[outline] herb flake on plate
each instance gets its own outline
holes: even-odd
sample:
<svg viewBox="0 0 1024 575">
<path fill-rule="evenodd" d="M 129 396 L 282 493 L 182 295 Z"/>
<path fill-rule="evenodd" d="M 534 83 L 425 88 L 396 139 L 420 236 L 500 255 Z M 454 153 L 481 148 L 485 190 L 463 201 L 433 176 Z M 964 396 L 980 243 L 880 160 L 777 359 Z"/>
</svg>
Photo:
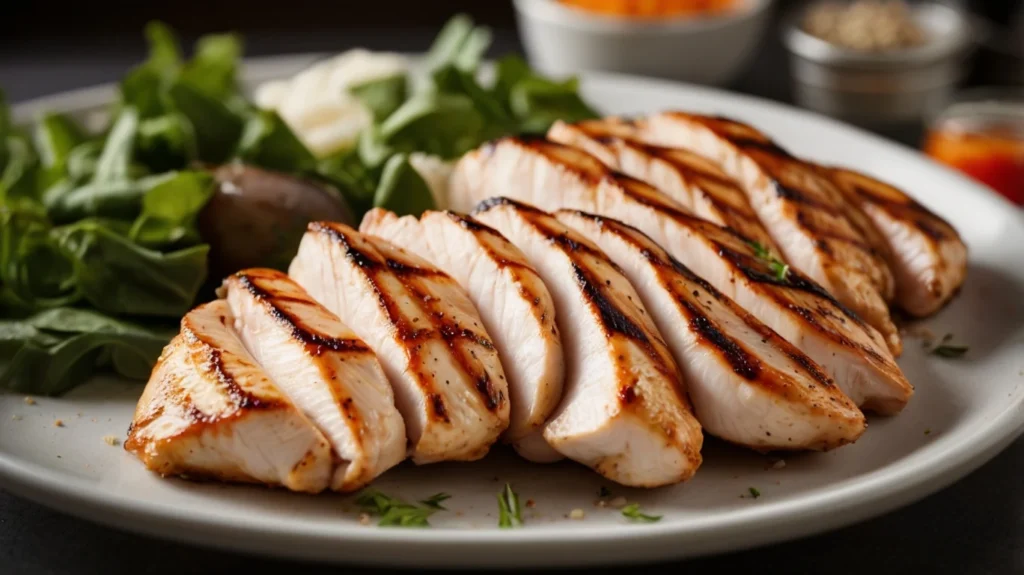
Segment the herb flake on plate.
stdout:
<svg viewBox="0 0 1024 575">
<path fill-rule="evenodd" d="M 506 483 L 504 488 L 499 492 L 497 496 L 499 512 L 499 520 L 498 524 L 500 528 L 514 528 L 523 526 L 520 501 L 518 494 L 514 491 L 509 483 Z"/>
<path fill-rule="evenodd" d="M 651 515 L 643 513 L 638 503 L 634 503 L 624 506 L 621 511 L 621 514 L 628 519 L 634 522 L 652 523 L 661 520 L 663 516 L 657 515 Z"/>
<path fill-rule="evenodd" d="M 379 517 L 378 526 L 409 527 L 421 528 L 430 527 L 429 517 L 439 510 L 445 510 L 439 503 L 451 497 L 446 494 L 438 493 L 422 501 L 422 506 L 414 505 L 376 490 L 369 489 L 364 491 L 356 498 L 356 502 L 364 513 Z"/>
</svg>

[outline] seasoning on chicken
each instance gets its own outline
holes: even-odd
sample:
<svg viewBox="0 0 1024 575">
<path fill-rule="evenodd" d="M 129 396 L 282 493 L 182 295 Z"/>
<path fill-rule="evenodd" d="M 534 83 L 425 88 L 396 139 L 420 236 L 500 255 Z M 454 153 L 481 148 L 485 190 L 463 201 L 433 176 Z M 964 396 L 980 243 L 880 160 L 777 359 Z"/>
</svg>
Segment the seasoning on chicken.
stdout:
<svg viewBox="0 0 1024 575">
<path fill-rule="evenodd" d="M 566 356 L 566 379 L 562 402 L 543 432 L 550 445 L 567 457 L 588 466 L 609 479 L 628 486 L 652 487 L 680 482 L 692 477 L 701 462 L 702 430 L 692 412 L 681 375 L 659 333 L 635 290 L 617 267 L 595 245 L 548 214 L 527 205 L 498 197 L 479 204 L 473 217 L 494 228 L 516 245 L 524 254 L 546 284 L 559 312 L 556 317 Z"/>
<path fill-rule="evenodd" d="M 335 472 L 331 445 L 324 436 L 271 381 L 246 350 L 231 327 L 234 320 L 226 301 L 216 300 L 191 310 L 182 320 L 180 331 L 164 349 L 139 400 L 124 448 L 141 459 L 148 468 L 162 475 L 281 486 L 294 491 L 316 493 L 327 489 Z"/>
<path fill-rule="evenodd" d="M 284 273 L 271 269 L 251 268 L 233 274 L 225 280 L 221 291 L 233 313 L 235 328 L 245 346 L 274 382 L 328 439 L 339 461 L 331 486 L 334 491 L 349 492 L 363 487 L 380 474 L 405 459 L 406 443 L 404 423 L 394 404 L 394 394 L 372 350 L 333 314 L 316 302 Z"/>
<path fill-rule="evenodd" d="M 854 442 L 866 429 L 865 417 L 817 363 L 686 267 L 640 231 L 616 220 L 573 210 L 556 211 L 557 218 L 596 244 L 617 264 L 635 288 L 663 334 L 685 378 L 698 419 L 706 431 L 728 441 L 762 451 L 781 450 L 826 450 Z"/>
<path fill-rule="evenodd" d="M 741 187 L 713 162 L 688 150 L 656 146 L 637 140 L 637 124 L 613 117 L 599 120 L 588 120 L 573 124 L 556 121 L 546 135 L 552 141 L 581 149 L 597 158 L 613 170 L 645 182 L 670 196 L 693 214 L 723 226 L 729 227 L 748 239 L 757 242 L 774 254 L 780 253 L 768 233 L 761 224 Z"/>
<path fill-rule="evenodd" d="M 822 167 L 823 172 L 830 176 L 849 201 L 858 205 L 871 220 L 887 241 L 891 255 L 891 262 L 896 282 L 895 302 L 900 308 L 914 316 L 923 317 L 934 313 L 950 301 L 962 285 L 967 273 L 967 249 L 956 230 L 944 220 L 895 187 L 859 172 L 837 167 Z"/>
<path fill-rule="evenodd" d="M 426 211 L 418 219 L 413 216 L 398 217 L 392 212 L 376 208 L 364 215 L 359 232 L 377 236 L 426 259 L 456 280 L 466 291 L 479 312 L 485 328 L 492 337 L 508 381 L 510 405 L 510 424 L 503 437 L 525 458 L 542 463 L 562 458 L 541 437 L 542 427 L 561 399 L 564 370 L 562 346 L 555 322 L 556 312 L 548 290 L 520 250 L 495 230 L 470 217 L 452 212 Z"/>
<path fill-rule="evenodd" d="M 890 316 L 887 304 L 894 295 L 894 279 L 888 264 L 887 244 L 860 209 L 848 202 L 830 180 L 821 176 L 813 167 L 791 155 L 753 127 L 731 120 L 673 112 L 652 115 L 641 122 L 638 132 L 643 140 L 656 145 L 684 148 L 713 160 L 743 187 L 753 208 L 781 251 L 785 261 L 813 279 L 880 332 L 894 355 L 900 355 L 902 345 L 897 329 Z"/>
<path fill-rule="evenodd" d="M 314 222 L 310 224 L 289 269 L 289 275 L 313 297 L 341 318 L 377 355 L 394 390 L 397 407 L 404 418 L 413 461 L 419 464 L 448 460 L 470 461 L 483 457 L 509 423 L 508 387 L 495 348 L 473 304 L 453 279 L 423 259 L 372 236 L 363 235 L 340 223 Z"/>
<path fill-rule="evenodd" d="M 576 209 L 621 220 L 643 231 L 673 256 L 823 366 L 848 397 L 863 409 L 890 415 L 902 410 L 913 391 L 877 331 L 833 298 L 825 289 L 804 275 L 768 257 L 732 231 L 687 213 L 679 204 L 643 182 L 612 173 L 595 158 L 579 150 L 543 140 L 504 138 L 465 155 L 459 162 L 452 177 L 451 198 L 456 208 L 494 196 L 505 196 L 549 210 Z"/>
</svg>

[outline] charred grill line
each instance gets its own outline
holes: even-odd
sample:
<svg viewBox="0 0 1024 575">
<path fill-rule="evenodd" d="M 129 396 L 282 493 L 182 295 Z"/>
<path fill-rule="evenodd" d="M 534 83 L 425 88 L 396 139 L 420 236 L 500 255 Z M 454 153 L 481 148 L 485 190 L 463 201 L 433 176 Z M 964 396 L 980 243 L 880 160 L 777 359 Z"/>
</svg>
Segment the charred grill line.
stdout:
<svg viewBox="0 0 1024 575">
<path fill-rule="evenodd" d="M 369 347 L 359 340 L 336 338 L 313 332 L 300 325 L 296 319 L 282 310 L 276 302 L 289 302 L 309 305 L 309 301 L 288 296 L 277 296 L 269 292 L 258 284 L 259 278 L 254 274 L 242 271 L 235 275 L 242 287 L 247 291 L 258 301 L 262 303 L 275 320 L 289 328 L 293 337 L 306 343 L 313 355 L 319 355 L 324 348 L 337 352 L 370 352 Z"/>
</svg>

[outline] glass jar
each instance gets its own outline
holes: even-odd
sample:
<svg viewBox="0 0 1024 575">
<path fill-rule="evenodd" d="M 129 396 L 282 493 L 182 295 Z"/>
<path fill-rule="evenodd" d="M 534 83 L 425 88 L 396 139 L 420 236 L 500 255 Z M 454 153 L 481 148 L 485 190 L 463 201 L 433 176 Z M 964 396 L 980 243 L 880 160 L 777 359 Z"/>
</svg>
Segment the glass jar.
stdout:
<svg viewBox="0 0 1024 575">
<path fill-rule="evenodd" d="M 991 188 L 1020 206 L 1024 204 L 1024 89 L 1002 88 L 969 90 L 960 94 L 930 123 L 923 146 L 924 152 L 936 160 L 957 169 Z"/>
</svg>

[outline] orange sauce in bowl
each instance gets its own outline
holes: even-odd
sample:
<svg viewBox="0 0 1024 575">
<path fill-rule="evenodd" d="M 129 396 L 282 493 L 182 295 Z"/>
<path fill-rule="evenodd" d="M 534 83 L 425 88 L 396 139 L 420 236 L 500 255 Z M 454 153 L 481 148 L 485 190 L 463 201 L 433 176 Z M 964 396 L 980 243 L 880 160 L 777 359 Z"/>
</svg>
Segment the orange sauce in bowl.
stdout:
<svg viewBox="0 0 1024 575">
<path fill-rule="evenodd" d="M 942 163 L 957 169 L 991 188 L 1020 206 L 1024 206 L 1024 138 L 1021 134 L 1003 130 L 966 131 L 940 128 L 929 133 L 924 145 L 925 153 Z"/>
<path fill-rule="evenodd" d="M 660 19 L 715 15 L 733 10 L 738 4 L 737 0 L 558 0 L 563 4 L 588 11 L 618 17 L 640 19 Z"/>
</svg>

